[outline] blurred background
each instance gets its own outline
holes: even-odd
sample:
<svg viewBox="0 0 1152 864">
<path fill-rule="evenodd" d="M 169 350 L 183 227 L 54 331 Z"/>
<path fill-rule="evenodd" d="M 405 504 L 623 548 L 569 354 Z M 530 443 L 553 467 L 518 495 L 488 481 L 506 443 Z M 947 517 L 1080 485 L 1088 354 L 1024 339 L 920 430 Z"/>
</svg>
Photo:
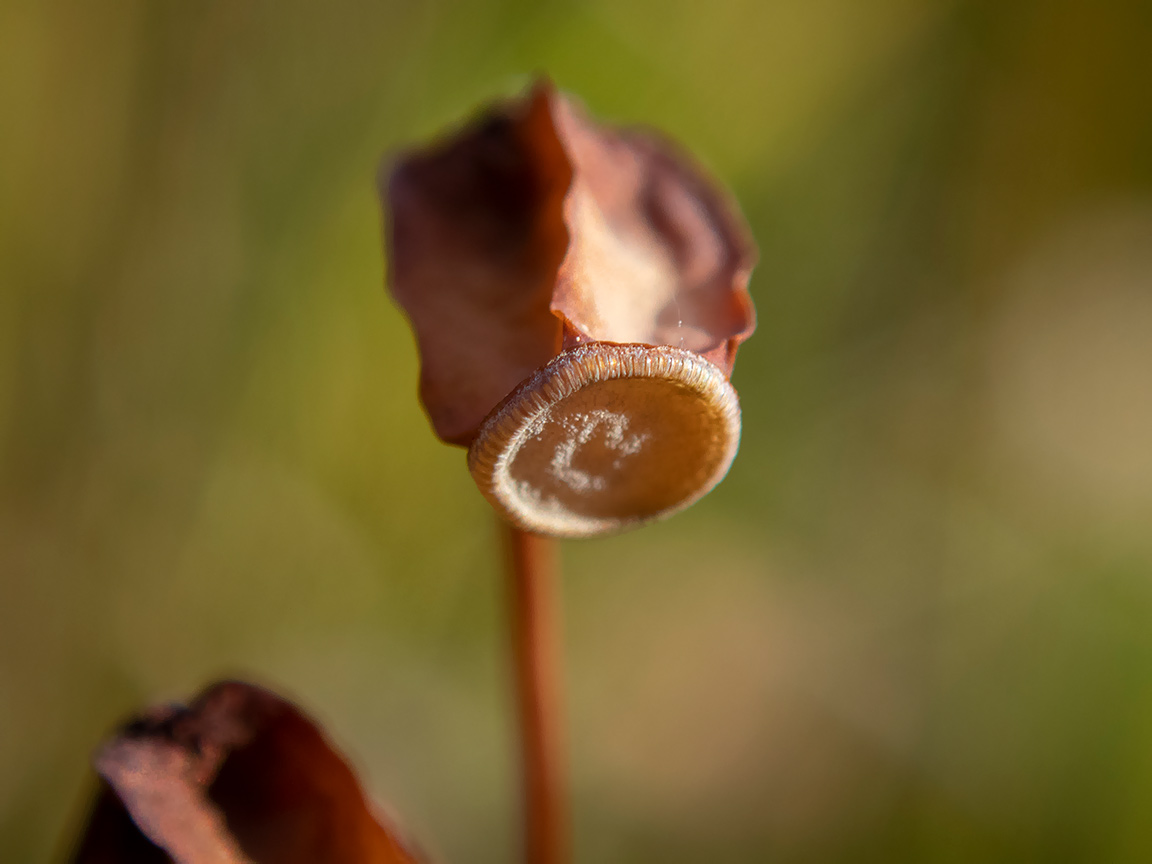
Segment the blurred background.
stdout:
<svg viewBox="0 0 1152 864">
<path fill-rule="evenodd" d="M 70 3 L 6 0 L 0 21 L 0 860 L 54 862 L 67 853 L 93 785 L 88 754 L 125 714 L 158 700 L 187 698 L 219 675 L 243 675 L 296 698 L 350 755 L 367 783 L 438 861 L 477 864 L 513 861 L 517 846 L 515 754 L 496 530 L 457 450 L 436 442 L 417 403 L 414 340 L 385 292 L 375 176 L 381 153 L 428 138 L 545 70 L 603 119 L 656 125 L 680 139 L 735 190 L 762 248 L 752 286 L 761 324 L 735 367 L 747 425 L 730 478 L 690 512 L 628 535 L 565 545 L 566 634 L 576 842 L 580 862 L 1111 862 L 1152 860 L 1152 5 L 1132 2 L 921 0 L 596 0 L 592 2 Z"/>
</svg>

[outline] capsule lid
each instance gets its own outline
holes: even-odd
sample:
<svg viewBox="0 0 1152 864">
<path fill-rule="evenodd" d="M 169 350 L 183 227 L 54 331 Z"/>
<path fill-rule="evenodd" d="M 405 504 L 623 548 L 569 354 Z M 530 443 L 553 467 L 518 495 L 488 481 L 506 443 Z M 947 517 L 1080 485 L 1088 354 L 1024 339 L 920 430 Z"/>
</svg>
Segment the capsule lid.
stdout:
<svg viewBox="0 0 1152 864">
<path fill-rule="evenodd" d="M 735 455 L 740 436 L 740 412 L 737 394 L 721 369 L 691 351 L 671 347 L 593 342 L 565 351 L 520 385 L 487 417 L 468 452 L 468 466 L 482 493 L 509 521 L 526 530 L 560 536 L 588 536 L 622 530 L 674 513 L 702 497 L 724 477 Z"/>
</svg>

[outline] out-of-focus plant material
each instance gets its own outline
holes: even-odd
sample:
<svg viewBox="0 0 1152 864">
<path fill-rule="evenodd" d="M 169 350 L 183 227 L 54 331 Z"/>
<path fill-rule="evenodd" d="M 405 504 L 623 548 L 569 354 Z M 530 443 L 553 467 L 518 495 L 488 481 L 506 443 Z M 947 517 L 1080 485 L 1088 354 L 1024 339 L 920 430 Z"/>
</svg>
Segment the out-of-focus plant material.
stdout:
<svg viewBox="0 0 1152 864">
<path fill-rule="evenodd" d="M 74 860 L 78 864 L 118 864 L 175 860 L 184 864 L 316 864 L 405 864 L 418 860 L 379 818 L 365 798 L 353 772 L 320 731 L 290 703 L 265 690 L 239 682 L 224 682 L 211 686 L 187 708 L 166 706 L 153 709 L 125 726 L 96 756 L 96 766 L 104 781 Z"/>
<path fill-rule="evenodd" d="M 422 357 L 421 397 L 438 436 L 451 443 L 468 444 L 484 418 L 514 387 L 564 349 L 589 341 L 671 346 L 695 351 L 730 375 L 737 347 L 754 330 L 754 312 L 746 286 L 755 257 L 753 242 L 733 202 L 703 171 L 664 139 L 650 132 L 609 130 L 591 123 L 573 102 L 542 81 L 524 98 L 496 106 L 472 125 L 434 149 L 403 154 L 387 178 L 388 240 L 392 291 L 412 320 Z"/>
<path fill-rule="evenodd" d="M 756 337 L 740 346 L 735 375 L 744 416 L 740 456 L 707 507 L 625 538 L 566 545 L 564 586 L 575 848 L 588 864 L 851 864 L 1152 862 L 1152 122 L 1149 0 L 951 0 L 518 3 L 109 3 L 0 2 L 0 771 L 0 863 L 58 864 L 77 836 L 76 800 L 91 785 L 87 754 L 149 692 L 191 697 L 220 668 L 245 669 L 308 699 L 355 765 L 444 862 L 510 864 L 516 855 L 506 671 L 495 655 L 502 602 L 490 515 L 412 397 L 418 370 L 409 328 L 384 291 L 379 210 L 369 183 L 383 149 L 403 148 L 538 68 L 601 117 L 655 124 L 700 155 L 730 185 L 759 242 Z"/>
</svg>

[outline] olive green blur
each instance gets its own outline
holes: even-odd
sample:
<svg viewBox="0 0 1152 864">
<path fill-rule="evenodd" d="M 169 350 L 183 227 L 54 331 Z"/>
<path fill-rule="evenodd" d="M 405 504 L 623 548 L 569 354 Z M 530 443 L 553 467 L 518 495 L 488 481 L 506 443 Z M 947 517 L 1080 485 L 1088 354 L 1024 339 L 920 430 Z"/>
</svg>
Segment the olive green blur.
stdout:
<svg viewBox="0 0 1152 864">
<path fill-rule="evenodd" d="M 386 295 L 375 178 L 381 153 L 428 138 L 544 70 L 603 119 L 656 125 L 678 138 L 735 191 L 762 248 L 752 285 L 761 324 L 735 366 L 746 426 L 730 477 L 690 511 L 627 536 L 564 545 L 568 695 L 576 849 L 579 863 L 955 864 L 1152 861 L 1152 5 L 1132 2 L 908 0 L 594 0 L 590 2 L 6 2 L 0 5 L 0 860 L 20 864 L 63 860 L 93 784 L 88 754 L 135 706 L 188 696 L 217 676 L 246 676 L 297 699 L 350 755 L 370 788 L 439 862 L 497 864 L 515 860 L 517 791 L 498 546 L 490 512 L 468 477 L 463 452 L 436 441 L 416 401 L 417 356 L 406 322 Z"/>
</svg>

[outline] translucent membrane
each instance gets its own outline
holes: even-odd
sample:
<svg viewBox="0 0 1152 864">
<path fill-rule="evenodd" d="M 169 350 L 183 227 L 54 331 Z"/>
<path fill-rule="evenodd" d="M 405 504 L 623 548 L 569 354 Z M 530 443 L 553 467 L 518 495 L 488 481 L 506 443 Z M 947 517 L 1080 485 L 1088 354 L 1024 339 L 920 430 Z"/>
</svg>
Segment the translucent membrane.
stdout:
<svg viewBox="0 0 1152 864">
<path fill-rule="evenodd" d="M 468 466 L 483 495 L 512 523 L 528 530 L 560 536 L 585 536 L 621 530 L 676 512 L 702 497 L 724 477 L 736 453 L 740 432 L 740 410 L 736 393 L 721 370 L 694 352 L 663 346 L 590 343 L 563 352 L 514 390 L 486 419 L 468 452 Z"/>
</svg>

